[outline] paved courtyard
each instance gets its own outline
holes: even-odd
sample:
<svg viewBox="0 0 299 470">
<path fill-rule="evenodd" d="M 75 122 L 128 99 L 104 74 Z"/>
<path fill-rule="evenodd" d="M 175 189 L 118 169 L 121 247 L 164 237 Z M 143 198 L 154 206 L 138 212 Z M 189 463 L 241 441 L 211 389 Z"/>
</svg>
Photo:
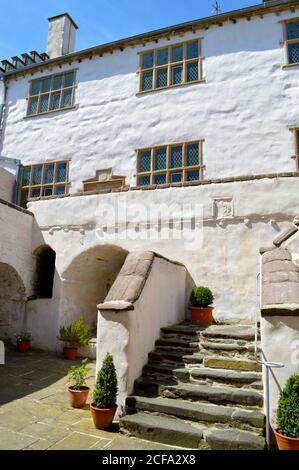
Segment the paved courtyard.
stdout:
<svg viewBox="0 0 299 470">
<path fill-rule="evenodd" d="M 88 405 L 83 409 L 73 409 L 69 404 L 66 391 L 67 383 L 66 377 L 68 369 L 72 364 L 80 363 L 81 359 L 74 361 L 66 361 L 63 357 L 39 351 L 30 351 L 26 353 L 20 353 L 13 348 L 6 350 L 6 365 L 0 365 L 0 450 L 19 450 L 23 449 L 50 450 L 150 450 L 171 449 L 171 447 L 142 440 L 127 437 L 119 434 L 116 422 L 109 431 L 100 431 L 95 429 L 91 418 Z M 91 361 L 92 375 L 89 381 L 91 387 L 94 383 L 95 364 Z"/>
</svg>

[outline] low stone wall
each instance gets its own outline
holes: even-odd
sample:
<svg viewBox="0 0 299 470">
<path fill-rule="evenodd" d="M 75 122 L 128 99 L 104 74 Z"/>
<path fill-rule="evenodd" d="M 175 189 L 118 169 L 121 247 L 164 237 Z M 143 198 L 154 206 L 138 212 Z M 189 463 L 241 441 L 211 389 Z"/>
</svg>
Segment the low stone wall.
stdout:
<svg viewBox="0 0 299 470">
<path fill-rule="evenodd" d="M 104 304 L 99 305 L 98 321 L 97 354 L 97 367 L 100 367 L 106 352 L 113 353 L 118 376 L 119 384 L 118 404 L 123 407 L 126 396 L 133 391 L 134 381 L 141 375 L 143 367 L 147 361 L 149 352 L 154 349 L 155 341 L 160 337 L 160 328 L 171 324 L 175 324 L 184 320 L 186 309 L 186 301 L 193 284 L 185 267 L 179 263 L 175 263 L 150 252 L 130 253 Z"/>
</svg>

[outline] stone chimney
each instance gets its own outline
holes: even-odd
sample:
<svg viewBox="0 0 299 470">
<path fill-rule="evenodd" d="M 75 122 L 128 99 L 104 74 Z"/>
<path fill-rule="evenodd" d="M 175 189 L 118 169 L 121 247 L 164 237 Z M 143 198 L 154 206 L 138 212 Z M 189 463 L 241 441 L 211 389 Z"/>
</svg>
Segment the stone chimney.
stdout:
<svg viewBox="0 0 299 470">
<path fill-rule="evenodd" d="M 46 51 L 50 58 L 51 59 L 65 55 L 74 52 L 75 44 L 75 34 L 78 27 L 71 17 L 68 13 L 64 13 L 49 18 L 47 49 Z"/>
</svg>

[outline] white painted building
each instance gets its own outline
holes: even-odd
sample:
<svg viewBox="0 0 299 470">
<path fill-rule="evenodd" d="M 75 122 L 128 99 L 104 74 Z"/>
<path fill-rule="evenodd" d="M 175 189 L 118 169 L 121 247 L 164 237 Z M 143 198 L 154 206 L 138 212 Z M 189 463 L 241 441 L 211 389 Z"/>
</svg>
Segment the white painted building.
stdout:
<svg viewBox="0 0 299 470">
<path fill-rule="evenodd" d="M 52 349 L 60 347 L 56 337 L 59 325 L 82 315 L 95 327 L 98 304 L 104 301 L 128 253 L 137 250 L 153 251 L 185 265 L 195 283 L 210 286 L 216 294 L 214 317 L 218 320 L 253 321 L 256 309 L 256 276 L 259 270 L 259 248 L 272 242 L 276 234 L 285 229 L 298 213 L 298 150 L 297 146 L 299 41 L 299 0 L 272 0 L 247 8 L 166 28 L 75 52 L 74 47 L 77 26 L 67 13 L 50 19 L 47 54 L 32 53 L 2 63 L 1 119 L 0 168 L 11 162 L 7 182 L 1 183 L 4 169 L 0 174 L 1 197 L 25 206 L 34 214 L 31 242 L 31 284 L 26 289 L 26 327 L 32 331 L 36 346 Z M 34 277 L 34 263 L 42 246 L 49 246 L 56 254 L 53 289 L 47 298 L 37 292 Z M 16 175 L 17 191 L 9 190 L 12 173 Z M 0 334 L 6 336 L 5 328 L 1 327 Z M 115 207 L 121 208 L 116 217 Z"/>
</svg>

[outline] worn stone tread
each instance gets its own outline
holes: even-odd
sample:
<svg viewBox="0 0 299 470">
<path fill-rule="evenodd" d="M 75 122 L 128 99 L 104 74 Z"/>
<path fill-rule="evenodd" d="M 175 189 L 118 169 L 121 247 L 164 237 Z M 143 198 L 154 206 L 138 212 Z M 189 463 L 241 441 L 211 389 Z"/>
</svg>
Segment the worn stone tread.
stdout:
<svg viewBox="0 0 299 470">
<path fill-rule="evenodd" d="M 171 348 L 171 349 L 175 348 L 187 351 L 199 351 L 199 342 L 188 341 L 184 340 L 176 339 L 167 339 L 163 338 L 156 341 L 156 346 L 160 348 L 165 348 L 163 347 Z"/>
<path fill-rule="evenodd" d="M 206 355 L 204 358 L 203 363 L 205 367 L 220 369 L 224 369 L 244 371 L 254 371 L 258 372 L 262 370 L 262 366 L 254 360 L 249 359 L 245 357 L 239 358 L 241 357 L 233 357 L 210 355 Z"/>
<path fill-rule="evenodd" d="M 198 379 L 206 379 L 218 382 L 221 382 L 233 384 L 239 384 L 241 385 L 255 383 L 262 380 L 262 373 L 258 372 L 239 371 L 226 369 L 218 369 L 203 367 L 199 368 L 191 368 L 190 373 L 191 379 L 197 380 Z"/>
<path fill-rule="evenodd" d="M 202 363 L 203 359 L 203 355 L 199 353 L 189 354 L 185 352 L 179 351 L 172 351 L 157 349 L 149 353 L 149 360 L 153 362 L 155 361 L 160 363 L 162 360 L 169 361 L 177 363 L 181 363 L 181 365 L 184 363 L 189 363 L 198 364 Z"/>
<path fill-rule="evenodd" d="M 261 436 L 255 434 L 251 432 L 238 430 L 234 429 L 224 429 L 210 428 L 204 432 L 204 439 L 209 445 L 212 450 L 265 450 L 265 438 Z"/>
<path fill-rule="evenodd" d="M 162 392 L 162 396 L 169 398 L 173 398 L 177 397 L 185 399 L 201 401 L 206 401 L 218 404 L 234 404 L 250 406 L 263 406 L 263 395 L 257 391 L 252 389 L 248 389 L 231 387 L 227 387 L 193 384 L 180 384 L 173 386 L 165 386 Z"/>
<path fill-rule="evenodd" d="M 236 407 L 226 406 L 221 406 L 209 403 L 193 402 L 178 399 L 162 398 L 163 397 L 152 398 L 136 396 L 127 397 L 127 405 L 129 410 L 146 411 L 172 415 L 182 419 L 187 419 L 193 421 L 197 421 L 215 423 L 228 423 L 233 426 L 240 426 L 244 423 L 256 428 L 264 428 L 264 415 L 262 411 L 253 409 L 247 410 Z"/>
<path fill-rule="evenodd" d="M 205 338 L 211 337 L 218 338 L 229 338 L 233 339 L 254 340 L 254 329 L 252 326 L 244 325 L 212 325 L 202 332 L 201 336 Z"/>
<path fill-rule="evenodd" d="M 127 430 L 126 431 L 144 439 L 169 444 L 176 445 L 187 448 L 198 448 L 203 436 L 203 427 L 193 425 L 178 419 L 139 412 L 133 415 L 128 415 L 120 419 L 120 427 L 121 431 Z"/>
</svg>

